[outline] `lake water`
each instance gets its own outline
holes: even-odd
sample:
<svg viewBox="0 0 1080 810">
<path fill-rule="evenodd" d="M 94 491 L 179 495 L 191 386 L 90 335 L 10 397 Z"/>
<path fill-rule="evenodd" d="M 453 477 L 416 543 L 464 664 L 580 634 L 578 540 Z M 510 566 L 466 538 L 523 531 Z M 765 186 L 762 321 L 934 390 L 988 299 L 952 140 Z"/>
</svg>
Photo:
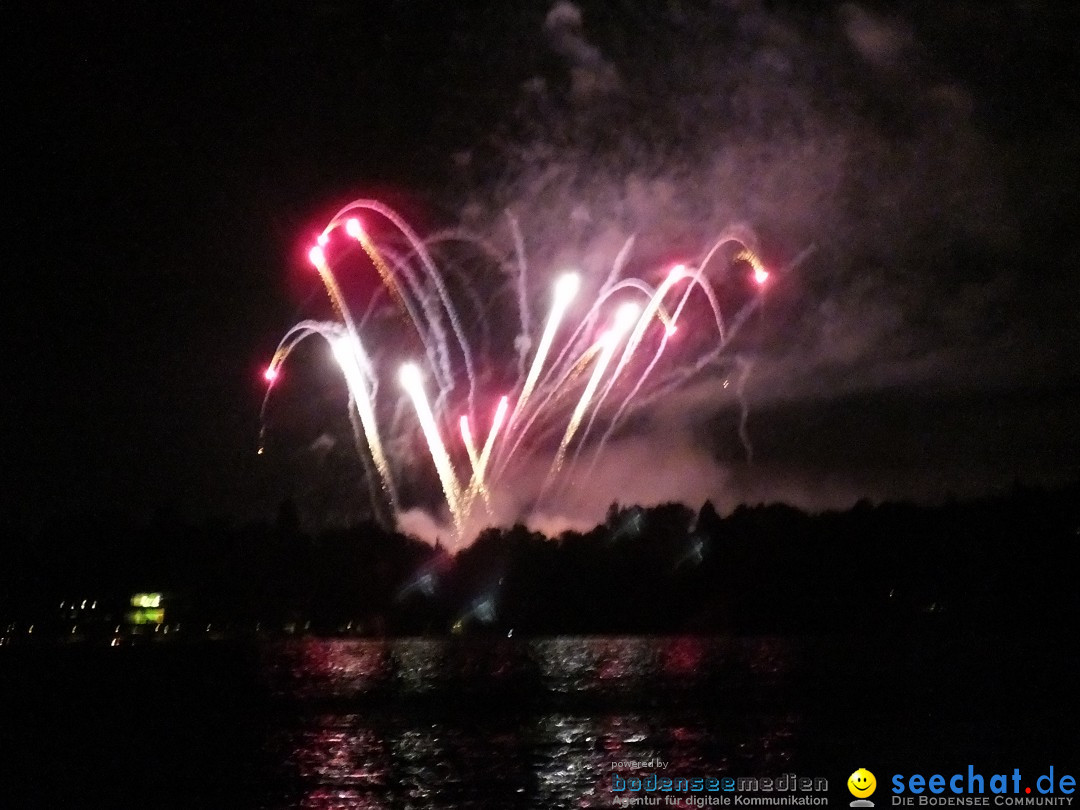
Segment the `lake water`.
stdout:
<svg viewBox="0 0 1080 810">
<path fill-rule="evenodd" d="M 1075 645 L 1005 639 L 711 639 L 683 638 L 417 639 L 382 641 L 324 639 L 108 648 L 81 645 L 0 650 L 0 682 L 4 703 L 1 806 L 82 807 L 449 808 L 580 808 L 613 806 L 612 775 L 652 772 L 620 763 L 662 760 L 668 776 L 776 776 L 788 773 L 829 779 L 830 806 L 847 806 L 844 779 L 858 766 L 885 771 L 948 771 L 973 763 L 989 773 L 996 767 L 1076 766 L 1077 712 L 1071 682 Z"/>
</svg>

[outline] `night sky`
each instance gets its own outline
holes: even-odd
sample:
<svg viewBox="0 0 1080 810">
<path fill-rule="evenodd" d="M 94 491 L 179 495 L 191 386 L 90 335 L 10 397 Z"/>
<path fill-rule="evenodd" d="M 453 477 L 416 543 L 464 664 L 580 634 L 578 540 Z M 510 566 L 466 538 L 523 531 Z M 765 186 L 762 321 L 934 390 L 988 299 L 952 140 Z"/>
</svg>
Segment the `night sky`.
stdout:
<svg viewBox="0 0 1080 810">
<path fill-rule="evenodd" d="M 26 5 L 0 8 L 0 55 L 5 103 L 4 353 L 4 520 L 33 525 L 62 513 L 107 510 L 144 517 L 163 507 L 192 518 L 269 516 L 283 496 L 295 497 L 313 522 L 348 519 L 365 499 L 350 445 L 334 435 L 345 414 L 341 388 L 309 357 L 306 402 L 278 409 L 276 458 L 256 457 L 264 366 L 282 333 L 298 319 L 328 314 L 319 283 L 303 258 L 314 236 L 338 207 L 357 196 L 385 199 L 424 233 L 461 223 L 503 240 L 507 208 L 521 221 L 539 292 L 567 261 L 600 275 L 625 237 L 637 234 L 631 272 L 699 256 L 724 227 L 740 222 L 753 230 L 777 283 L 733 350 L 731 367 L 713 372 L 631 420 L 590 486 L 536 511 L 526 491 L 500 506 L 500 518 L 551 527 L 596 521 L 611 500 L 713 499 L 720 507 L 780 499 L 810 508 L 845 507 L 859 498 L 942 497 L 1075 481 L 1080 471 L 1080 237 L 1080 74 L 1075 44 L 1080 13 L 1043 3 L 945 5 L 759 4 L 752 2 L 530 2 L 318 2 L 273 15 L 239 8 L 208 13 L 173 4 Z M 749 450 L 740 439 L 735 383 L 744 370 Z"/>
</svg>

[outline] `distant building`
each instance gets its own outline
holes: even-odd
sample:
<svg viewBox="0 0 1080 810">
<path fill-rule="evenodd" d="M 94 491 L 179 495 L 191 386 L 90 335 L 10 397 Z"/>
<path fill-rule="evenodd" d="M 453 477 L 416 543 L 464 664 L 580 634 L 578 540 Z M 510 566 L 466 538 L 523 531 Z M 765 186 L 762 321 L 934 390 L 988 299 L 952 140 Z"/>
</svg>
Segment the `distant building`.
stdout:
<svg viewBox="0 0 1080 810">
<path fill-rule="evenodd" d="M 164 594 L 154 592 L 134 593 L 130 600 L 131 610 L 125 614 L 125 621 L 133 627 L 148 625 L 159 625 L 165 622 Z"/>
</svg>

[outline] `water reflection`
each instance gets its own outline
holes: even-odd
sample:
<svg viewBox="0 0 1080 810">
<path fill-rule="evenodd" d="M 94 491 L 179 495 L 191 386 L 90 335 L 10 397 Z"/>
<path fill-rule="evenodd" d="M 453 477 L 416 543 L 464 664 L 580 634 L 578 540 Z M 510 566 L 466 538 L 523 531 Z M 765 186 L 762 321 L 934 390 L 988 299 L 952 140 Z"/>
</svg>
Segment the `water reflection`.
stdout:
<svg viewBox="0 0 1080 810">
<path fill-rule="evenodd" d="M 797 755 L 799 717 L 788 708 L 799 656 L 788 643 L 765 639 L 741 642 L 688 638 L 561 638 L 518 642 L 505 640 L 298 641 L 271 649 L 267 666 L 275 692 L 294 709 L 272 744 L 295 792 L 286 805 L 310 808 L 582 808 L 611 806 L 610 783 L 614 762 L 658 760 L 669 762 L 666 775 L 781 773 Z M 634 769 L 617 766 L 623 776 Z"/>
</svg>

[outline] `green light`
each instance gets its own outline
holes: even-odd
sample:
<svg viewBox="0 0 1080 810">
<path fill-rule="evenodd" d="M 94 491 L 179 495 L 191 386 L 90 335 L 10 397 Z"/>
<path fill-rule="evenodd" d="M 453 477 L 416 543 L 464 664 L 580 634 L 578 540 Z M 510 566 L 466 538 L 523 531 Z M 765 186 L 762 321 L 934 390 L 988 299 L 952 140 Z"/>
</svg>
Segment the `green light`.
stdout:
<svg viewBox="0 0 1080 810">
<path fill-rule="evenodd" d="M 163 623 L 164 619 L 164 609 L 160 608 L 144 608 L 128 612 L 125 617 L 128 623 L 134 625 L 159 624 Z"/>
</svg>

